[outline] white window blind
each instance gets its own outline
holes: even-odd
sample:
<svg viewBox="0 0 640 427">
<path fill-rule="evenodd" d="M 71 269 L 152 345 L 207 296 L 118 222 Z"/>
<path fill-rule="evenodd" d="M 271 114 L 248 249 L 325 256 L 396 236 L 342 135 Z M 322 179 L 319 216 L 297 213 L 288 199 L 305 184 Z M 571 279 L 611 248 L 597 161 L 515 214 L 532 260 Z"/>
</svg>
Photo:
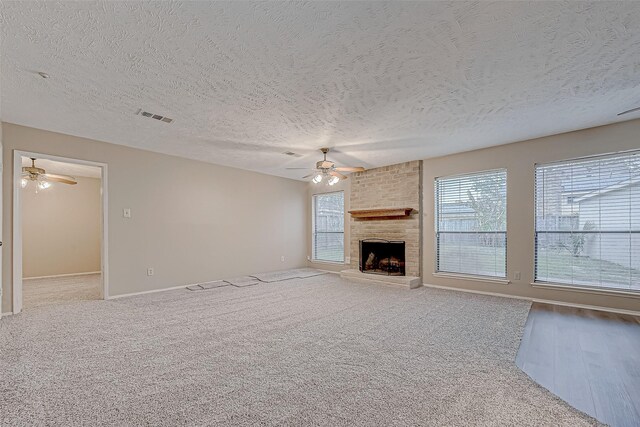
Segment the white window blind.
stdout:
<svg viewBox="0 0 640 427">
<path fill-rule="evenodd" d="M 536 166 L 535 190 L 536 200 L 536 244 L 535 281 L 599 288 L 611 288 L 640 291 L 640 151 L 572 160 Z"/>
<path fill-rule="evenodd" d="M 503 278 L 506 277 L 506 170 L 494 170 L 460 176 L 437 178 L 435 182 L 436 207 L 437 271 Z"/>
<path fill-rule="evenodd" d="M 344 262 L 344 191 L 313 195 L 313 259 L 323 261 Z"/>
</svg>

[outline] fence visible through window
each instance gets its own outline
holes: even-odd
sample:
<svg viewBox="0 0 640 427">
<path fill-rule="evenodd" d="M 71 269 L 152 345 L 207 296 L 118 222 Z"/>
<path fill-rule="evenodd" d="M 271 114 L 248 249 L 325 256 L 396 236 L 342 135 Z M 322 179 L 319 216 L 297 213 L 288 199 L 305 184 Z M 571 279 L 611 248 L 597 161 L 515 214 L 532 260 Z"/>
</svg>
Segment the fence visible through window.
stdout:
<svg viewBox="0 0 640 427">
<path fill-rule="evenodd" d="M 506 278 L 506 170 L 494 170 L 459 176 L 437 178 L 435 183 L 436 205 L 436 271 L 442 272 Z"/>
<path fill-rule="evenodd" d="M 344 262 L 344 193 L 343 191 L 313 195 L 313 241 L 312 258 L 319 261 Z"/>
</svg>

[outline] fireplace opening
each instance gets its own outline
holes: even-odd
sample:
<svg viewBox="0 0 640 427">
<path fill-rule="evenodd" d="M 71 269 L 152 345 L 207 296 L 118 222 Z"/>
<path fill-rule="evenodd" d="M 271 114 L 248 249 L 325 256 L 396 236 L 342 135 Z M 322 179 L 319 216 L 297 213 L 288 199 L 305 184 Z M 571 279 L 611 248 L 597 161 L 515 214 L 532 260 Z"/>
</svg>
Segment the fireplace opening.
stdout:
<svg viewBox="0 0 640 427">
<path fill-rule="evenodd" d="M 359 268 L 361 272 L 366 273 L 396 276 L 405 276 L 405 241 L 391 241 L 380 239 L 368 239 L 359 241 L 359 253 L 360 257 Z"/>
</svg>

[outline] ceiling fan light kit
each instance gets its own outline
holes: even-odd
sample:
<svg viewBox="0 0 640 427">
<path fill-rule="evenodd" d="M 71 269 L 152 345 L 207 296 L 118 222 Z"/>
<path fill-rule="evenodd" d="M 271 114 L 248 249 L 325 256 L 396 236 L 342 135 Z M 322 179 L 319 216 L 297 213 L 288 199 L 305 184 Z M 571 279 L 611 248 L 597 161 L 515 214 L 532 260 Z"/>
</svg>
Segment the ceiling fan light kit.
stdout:
<svg viewBox="0 0 640 427">
<path fill-rule="evenodd" d="M 51 187 L 53 182 L 57 182 L 70 185 L 76 185 L 77 183 L 76 179 L 70 176 L 63 175 L 49 174 L 43 169 L 35 166 L 36 158 L 31 158 L 32 166 L 23 167 L 22 170 L 21 186 L 23 189 L 27 187 L 30 182 L 34 182 L 36 193 L 40 190 L 45 190 Z"/>
<path fill-rule="evenodd" d="M 302 178 L 305 179 L 311 177 L 314 184 L 319 184 L 324 181 L 325 181 L 327 185 L 332 186 L 336 184 L 341 180 L 347 179 L 347 177 L 339 172 L 361 172 L 366 169 L 362 167 L 336 167 L 334 162 L 327 160 L 327 154 L 329 150 L 328 148 L 323 148 L 319 150 L 323 153 L 323 160 L 316 162 L 315 172 L 305 176 Z M 299 169 L 297 168 L 287 168 L 290 169 Z"/>
</svg>

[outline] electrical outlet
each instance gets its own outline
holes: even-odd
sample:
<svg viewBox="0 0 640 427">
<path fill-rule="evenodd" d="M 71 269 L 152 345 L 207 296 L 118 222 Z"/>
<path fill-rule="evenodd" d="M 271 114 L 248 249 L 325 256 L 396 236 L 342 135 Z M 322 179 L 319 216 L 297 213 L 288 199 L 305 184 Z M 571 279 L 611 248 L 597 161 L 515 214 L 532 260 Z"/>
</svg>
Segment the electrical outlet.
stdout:
<svg viewBox="0 0 640 427">
<path fill-rule="evenodd" d="M 309 256 L 307 256 L 307 260 L 310 261 L 311 259 L 311 257 Z"/>
<path fill-rule="evenodd" d="M 123 211 L 123 217 L 126 218 L 131 218 L 131 209 L 129 208 L 124 208 Z"/>
<path fill-rule="evenodd" d="M 350 257 L 345 257 L 345 264 L 350 264 Z"/>
<path fill-rule="evenodd" d="M 284 262 L 285 260 L 285 256 L 283 256 L 285 255 L 281 256 L 281 262 Z"/>
<path fill-rule="evenodd" d="M 517 280 L 521 280 L 521 272 L 515 272 L 514 275 L 514 279 Z"/>
<path fill-rule="evenodd" d="M 147 271 L 147 276 L 153 276 L 154 274 L 154 269 L 152 268 L 148 268 Z"/>
</svg>

